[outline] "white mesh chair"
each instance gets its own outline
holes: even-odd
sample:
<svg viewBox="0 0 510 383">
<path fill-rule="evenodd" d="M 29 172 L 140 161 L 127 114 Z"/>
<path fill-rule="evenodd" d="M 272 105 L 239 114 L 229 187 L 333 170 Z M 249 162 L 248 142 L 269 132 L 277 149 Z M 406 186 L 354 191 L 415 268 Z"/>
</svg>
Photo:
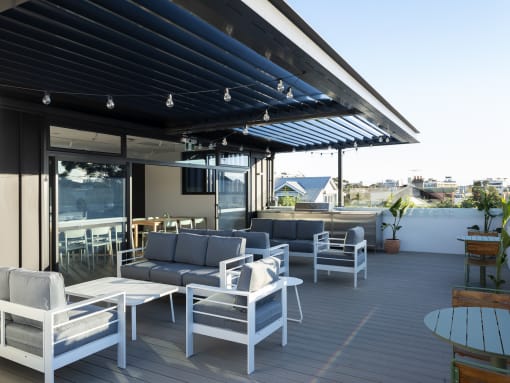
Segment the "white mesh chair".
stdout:
<svg viewBox="0 0 510 383">
<path fill-rule="evenodd" d="M 90 229 L 90 241 L 92 256 L 93 260 L 98 254 L 109 255 L 113 264 L 112 236 L 111 238 L 111 226 L 106 226 L 104 227 L 96 227 Z M 100 250 L 100 253 L 97 251 Z"/>
</svg>

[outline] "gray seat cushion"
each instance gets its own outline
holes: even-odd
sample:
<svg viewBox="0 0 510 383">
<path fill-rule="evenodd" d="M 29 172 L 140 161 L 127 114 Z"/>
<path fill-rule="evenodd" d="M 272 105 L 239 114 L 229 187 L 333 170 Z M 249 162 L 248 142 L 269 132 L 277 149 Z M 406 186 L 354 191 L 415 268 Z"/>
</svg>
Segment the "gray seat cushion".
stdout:
<svg viewBox="0 0 510 383">
<path fill-rule="evenodd" d="M 298 220 L 296 224 L 296 239 L 301 240 L 313 240 L 313 235 L 324 231 L 324 221 L 316 221 Z"/>
<path fill-rule="evenodd" d="M 354 256 L 351 254 L 347 254 L 340 250 L 329 249 L 329 250 L 320 251 L 317 257 L 317 264 L 322 264 L 326 265 L 339 266 L 354 267 Z M 365 258 L 364 253 L 360 253 L 358 256 L 358 266 L 365 262 Z"/>
<path fill-rule="evenodd" d="M 175 263 L 163 262 L 157 266 L 151 269 L 150 276 L 152 282 L 161 283 L 180 286 L 184 286 L 183 281 L 183 275 L 189 272 L 195 270 L 201 269 L 205 268 L 202 266 L 184 263 Z"/>
<path fill-rule="evenodd" d="M 293 240 L 296 239 L 296 221 L 292 220 L 273 220 L 273 229 L 272 238 L 277 239 L 289 239 Z"/>
<path fill-rule="evenodd" d="M 271 247 L 283 244 L 289 244 L 290 242 L 289 240 L 281 239 L 270 239 L 270 245 Z M 290 252 L 290 247 L 289 250 Z"/>
<path fill-rule="evenodd" d="M 125 265 L 121 266 L 121 276 L 124 278 L 128 278 L 132 279 L 150 281 L 150 275 L 151 269 L 157 266 L 162 263 L 167 263 L 163 261 L 143 261 L 141 262 L 129 265 Z"/>
<path fill-rule="evenodd" d="M 244 244 L 245 240 L 242 238 L 230 237 L 210 236 L 208 240 L 205 262 L 205 266 L 215 267 L 219 267 L 219 262 L 238 256 L 242 253 L 244 253 Z"/>
<path fill-rule="evenodd" d="M 193 313 L 193 322 L 230 330 L 243 333 L 247 333 L 247 328 L 246 323 L 241 322 L 247 320 L 247 313 L 234 306 L 236 297 L 228 294 L 215 294 L 198 303 L 194 307 L 194 311 L 198 311 L 221 316 L 222 317 L 215 317 L 198 313 Z M 255 327 L 257 332 L 276 320 L 281 317 L 282 313 L 281 308 L 281 302 L 273 300 L 261 303 L 259 301 L 256 306 Z"/>
<path fill-rule="evenodd" d="M 144 252 L 144 258 L 151 260 L 168 261 L 170 262 L 174 260 L 175 249 L 176 245 L 177 234 L 169 233 L 153 232 L 149 232 L 148 235 L 147 245 Z"/>
<path fill-rule="evenodd" d="M 201 267 L 203 268 L 193 269 L 186 273 L 182 277 L 182 285 L 185 286 L 191 283 L 203 284 L 204 285 L 219 287 L 220 285 L 220 274 L 218 268 L 214 267 Z"/>
<path fill-rule="evenodd" d="M 35 271 L 23 269 L 15 269 L 10 272 L 9 280 L 10 302 L 45 310 L 49 310 L 66 306 L 65 288 L 63 276 L 57 272 L 49 272 Z M 42 328 L 41 322 L 19 316 L 13 314 L 12 319 L 15 323 L 24 324 Z M 67 312 L 55 316 L 55 323 L 58 324 L 68 320 Z"/>
<path fill-rule="evenodd" d="M 54 341 L 59 342 L 55 346 L 55 356 L 95 340 L 117 332 L 116 312 L 104 312 L 55 328 Z M 42 329 L 29 325 L 10 321 L 6 323 L 6 344 L 36 355 L 42 356 L 43 333 Z M 101 307 L 93 306 L 86 306 L 77 310 L 74 310 L 69 313 L 69 318 L 74 319 L 101 310 Z"/>
<path fill-rule="evenodd" d="M 292 252 L 297 252 L 312 253 L 314 250 L 313 240 L 294 240 L 290 241 L 291 240 L 288 241 L 289 247 L 289 251 Z"/>
<path fill-rule="evenodd" d="M 271 219 L 258 218 L 254 218 L 251 220 L 251 224 L 250 231 L 259 232 L 264 232 L 268 233 L 270 238 L 272 237 L 273 225 L 273 220 Z"/>
<path fill-rule="evenodd" d="M 252 248 L 267 249 L 270 247 L 269 234 L 266 232 L 253 232 L 255 231 L 248 232 L 239 230 L 234 232 L 234 237 L 241 237 L 246 239 L 246 248 Z"/>
<path fill-rule="evenodd" d="M 175 262 L 192 264 L 201 266 L 205 265 L 205 258 L 209 237 L 207 236 L 185 233 L 180 233 L 177 240 L 176 249 L 174 260 Z"/>
</svg>

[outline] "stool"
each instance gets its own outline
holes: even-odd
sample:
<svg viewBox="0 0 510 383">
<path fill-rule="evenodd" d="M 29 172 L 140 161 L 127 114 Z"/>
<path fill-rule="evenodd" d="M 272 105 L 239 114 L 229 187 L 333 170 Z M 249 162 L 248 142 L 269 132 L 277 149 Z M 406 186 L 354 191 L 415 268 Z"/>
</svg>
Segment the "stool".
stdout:
<svg viewBox="0 0 510 383">
<path fill-rule="evenodd" d="M 289 321 L 293 321 L 297 322 L 302 323 L 303 317 L 303 315 L 299 296 L 297 286 L 302 284 L 303 280 L 299 278 L 293 277 L 280 277 L 280 279 L 284 281 L 286 286 L 289 287 L 294 286 L 300 317 L 301 318 L 293 318 L 287 317 L 288 322 Z"/>
</svg>

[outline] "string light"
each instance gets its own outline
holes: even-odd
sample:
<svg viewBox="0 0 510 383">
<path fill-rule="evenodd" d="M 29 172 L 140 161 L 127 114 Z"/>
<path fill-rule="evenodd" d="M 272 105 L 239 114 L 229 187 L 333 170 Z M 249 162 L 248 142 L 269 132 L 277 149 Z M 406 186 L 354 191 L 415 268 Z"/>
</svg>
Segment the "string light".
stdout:
<svg viewBox="0 0 510 383">
<path fill-rule="evenodd" d="M 378 140 L 381 144 L 383 142 L 383 138 L 381 135 Z"/>
<path fill-rule="evenodd" d="M 286 94 L 286 98 L 288 99 L 292 99 L 294 97 L 293 92 L 291 87 L 289 87 Z"/>
<path fill-rule="evenodd" d="M 214 149 L 215 147 L 214 143 L 212 142 L 211 142 L 208 147 L 210 150 Z"/>
<path fill-rule="evenodd" d="M 268 109 L 266 109 L 264 114 L 263 116 L 263 120 L 266 122 L 270 120 L 270 116 L 268 112 Z"/>
<path fill-rule="evenodd" d="M 45 105 L 49 105 L 51 102 L 51 98 L 49 93 L 48 92 L 44 92 L 44 96 L 42 98 L 42 103 Z"/>
<path fill-rule="evenodd" d="M 243 145 L 240 145 L 239 150 L 241 152 L 243 152 L 244 148 Z"/>
<path fill-rule="evenodd" d="M 281 93 L 283 93 L 284 89 L 283 79 L 279 79 L 277 85 L 277 91 Z"/>
<path fill-rule="evenodd" d="M 226 137 L 225 136 L 222 140 L 222 144 L 223 146 L 227 146 L 228 144 Z"/>
<path fill-rule="evenodd" d="M 113 100 L 112 96 L 109 96 L 108 94 L 107 99 L 106 105 L 107 109 L 111 110 L 114 109 L 115 105 L 114 101 Z"/>
<path fill-rule="evenodd" d="M 225 88 L 224 94 L 224 98 L 223 96 L 225 102 L 230 102 L 232 97 L 231 96 L 229 90 L 229 88 Z"/>
<path fill-rule="evenodd" d="M 388 137 L 386 137 L 385 142 L 388 143 L 390 142 L 390 138 Z"/>
<path fill-rule="evenodd" d="M 353 147 L 357 149 L 358 147 L 358 143 L 355 141 L 354 140 Z"/>
<path fill-rule="evenodd" d="M 168 96 L 166 100 L 166 104 L 165 102 L 166 107 L 170 108 L 174 107 L 174 103 L 172 94 L 168 94 Z"/>
<path fill-rule="evenodd" d="M 265 153 L 268 155 L 272 154 L 271 153 L 270 149 L 268 148 L 270 147 L 266 147 Z"/>
<path fill-rule="evenodd" d="M 294 153 L 296 152 L 296 148 L 294 146 L 292 149 L 293 154 Z"/>
<path fill-rule="evenodd" d="M 245 124 L 245 125 L 242 132 L 243 135 L 248 135 L 249 133 L 249 129 L 247 124 Z"/>
</svg>

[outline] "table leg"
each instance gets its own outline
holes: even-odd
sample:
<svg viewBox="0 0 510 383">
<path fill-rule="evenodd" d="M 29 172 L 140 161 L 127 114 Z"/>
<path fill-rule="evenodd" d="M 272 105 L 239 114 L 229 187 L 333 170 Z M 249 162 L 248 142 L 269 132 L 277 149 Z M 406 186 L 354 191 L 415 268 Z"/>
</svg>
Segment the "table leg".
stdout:
<svg viewBox="0 0 510 383">
<path fill-rule="evenodd" d="M 482 287 L 486 287 L 486 267 L 484 266 L 480 266 L 480 286 Z"/>
<path fill-rule="evenodd" d="M 300 323 L 302 323 L 303 317 L 302 309 L 301 307 L 300 300 L 298 292 L 297 285 L 294 286 L 295 290 L 296 298 L 300 315 L 300 318 L 293 318 L 287 317 L 288 322 L 289 321 L 292 321 Z"/>
<path fill-rule="evenodd" d="M 136 340 L 136 306 L 132 305 L 134 306 L 131 306 L 131 319 L 132 335 L 132 339 L 133 341 Z"/>
<path fill-rule="evenodd" d="M 175 323 L 174 307 L 173 304 L 173 294 L 170 294 L 169 297 L 170 307 L 171 311 L 171 315 L 172 323 Z"/>
</svg>

